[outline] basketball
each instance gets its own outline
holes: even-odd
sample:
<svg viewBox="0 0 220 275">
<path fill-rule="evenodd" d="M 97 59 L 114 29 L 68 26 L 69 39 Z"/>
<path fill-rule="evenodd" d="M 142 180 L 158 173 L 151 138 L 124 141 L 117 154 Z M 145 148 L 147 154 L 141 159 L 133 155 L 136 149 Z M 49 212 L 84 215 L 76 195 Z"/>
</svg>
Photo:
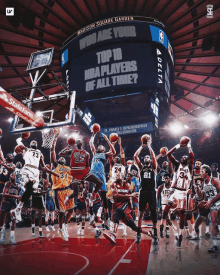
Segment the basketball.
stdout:
<svg viewBox="0 0 220 275">
<path fill-rule="evenodd" d="M 100 130 L 100 125 L 96 123 L 92 125 L 91 128 L 93 133 L 95 134 L 99 132 Z"/>
<path fill-rule="evenodd" d="M 17 145 L 14 150 L 16 154 L 18 154 L 22 153 L 22 149 L 23 150 L 21 146 L 19 145 Z"/>
<path fill-rule="evenodd" d="M 182 147 L 186 147 L 188 143 L 190 140 L 190 138 L 186 136 L 183 136 L 180 140 L 180 146 Z"/>
<path fill-rule="evenodd" d="M 0 136 L 2 136 L 2 129 L 0 127 Z"/>
<path fill-rule="evenodd" d="M 70 136 L 67 140 L 68 145 L 73 146 L 75 143 L 75 138 L 72 136 Z"/>
<path fill-rule="evenodd" d="M 199 210 L 202 211 L 207 210 L 205 207 L 205 206 L 207 202 L 208 201 L 201 201 L 198 205 Z"/>
<path fill-rule="evenodd" d="M 38 118 L 37 116 L 33 123 L 33 127 L 34 126 L 37 128 L 43 127 L 44 125 L 44 120 L 40 115 Z"/>
<path fill-rule="evenodd" d="M 147 142 L 151 140 L 151 136 L 146 134 L 141 137 L 142 144 L 147 144 Z"/>
<path fill-rule="evenodd" d="M 134 163 L 134 161 L 130 160 L 128 160 L 127 163 L 127 165 L 133 165 Z"/>
<path fill-rule="evenodd" d="M 114 142 L 118 140 L 118 138 L 119 138 L 117 133 L 113 133 L 109 136 L 111 137 L 109 138 L 111 142 Z"/>
<path fill-rule="evenodd" d="M 168 150 L 168 148 L 166 147 L 162 147 L 160 150 L 160 154 L 164 156 L 167 154 Z"/>
<path fill-rule="evenodd" d="M 25 132 L 21 134 L 22 139 L 26 139 L 30 136 L 30 132 Z"/>
</svg>

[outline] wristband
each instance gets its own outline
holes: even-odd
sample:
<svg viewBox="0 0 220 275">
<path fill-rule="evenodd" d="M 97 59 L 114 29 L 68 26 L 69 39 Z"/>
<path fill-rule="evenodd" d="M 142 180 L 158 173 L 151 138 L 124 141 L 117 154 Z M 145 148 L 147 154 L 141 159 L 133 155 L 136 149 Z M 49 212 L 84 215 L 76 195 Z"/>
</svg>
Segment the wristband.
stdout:
<svg viewBox="0 0 220 275">
<path fill-rule="evenodd" d="M 180 148 L 180 144 L 177 144 L 175 147 L 176 150 Z"/>
</svg>

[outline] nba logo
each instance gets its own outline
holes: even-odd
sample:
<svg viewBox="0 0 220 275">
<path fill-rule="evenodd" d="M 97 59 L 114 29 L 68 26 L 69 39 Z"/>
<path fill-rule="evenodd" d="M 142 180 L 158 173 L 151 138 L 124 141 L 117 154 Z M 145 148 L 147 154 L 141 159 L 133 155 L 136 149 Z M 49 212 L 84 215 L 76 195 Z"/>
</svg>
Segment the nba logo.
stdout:
<svg viewBox="0 0 220 275">
<path fill-rule="evenodd" d="M 213 18 L 213 5 L 207 5 L 207 16 L 205 17 L 209 18 Z"/>
<path fill-rule="evenodd" d="M 164 32 L 161 30 L 159 30 L 159 41 L 162 43 L 164 43 Z"/>
<path fill-rule="evenodd" d="M 14 7 L 6 7 L 6 16 L 14 16 Z"/>
</svg>

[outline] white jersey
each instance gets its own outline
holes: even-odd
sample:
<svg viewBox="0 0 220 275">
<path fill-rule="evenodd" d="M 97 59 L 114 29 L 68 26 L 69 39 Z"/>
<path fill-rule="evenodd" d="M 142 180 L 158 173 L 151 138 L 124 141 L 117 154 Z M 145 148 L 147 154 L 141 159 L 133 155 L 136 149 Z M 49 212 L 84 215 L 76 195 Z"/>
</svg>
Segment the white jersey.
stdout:
<svg viewBox="0 0 220 275">
<path fill-rule="evenodd" d="M 125 166 L 123 164 L 119 163 L 115 163 L 112 168 L 112 175 L 111 180 L 113 181 L 111 182 L 116 181 L 117 175 L 120 174 L 124 176 L 125 174 Z"/>
<path fill-rule="evenodd" d="M 212 200 L 218 193 L 216 188 L 212 183 L 212 178 L 214 177 L 210 177 L 210 179 L 208 183 L 206 184 L 204 181 L 203 189 L 206 193 L 206 195 L 208 199 L 208 201 Z M 211 205 L 210 210 L 220 210 L 220 200 Z"/>
<path fill-rule="evenodd" d="M 161 193 L 161 203 L 162 205 L 166 205 L 168 202 L 168 197 L 169 197 L 172 190 L 172 189 L 171 187 L 167 188 L 164 183 L 163 189 Z"/>
<path fill-rule="evenodd" d="M 28 148 L 26 152 L 24 154 L 23 158 L 25 162 L 25 165 L 31 165 L 37 167 L 35 168 L 39 168 L 39 166 L 41 155 L 42 155 L 40 150 L 36 149 Z"/>
</svg>

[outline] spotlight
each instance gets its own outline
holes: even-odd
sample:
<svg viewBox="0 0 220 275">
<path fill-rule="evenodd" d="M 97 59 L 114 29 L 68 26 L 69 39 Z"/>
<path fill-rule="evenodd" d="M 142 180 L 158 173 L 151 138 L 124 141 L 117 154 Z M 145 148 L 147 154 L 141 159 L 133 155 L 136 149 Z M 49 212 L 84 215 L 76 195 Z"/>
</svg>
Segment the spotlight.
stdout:
<svg viewBox="0 0 220 275">
<path fill-rule="evenodd" d="M 10 124 L 13 120 L 13 118 L 11 116 L 9 119 L 8 117 L 8 122 L 10 122 Z"/>
<path fill-rule="evenodd" d="M 170 125 L 170 128 L 172 132 L 176 133 L 180 133 L 182 131 L 182 127 L 183 128 L 181 124 L 177 123 Z"/>
<path fill-rule="evenodd" d="M 207 124 L 212 125 L 216 122 L 218 118 L 217 117 L 215 114 L 209 112 L 204 114 L 203 114 L 202 118 Z"/>
<path fill-rule="evenodd" d="M 36 113 L 37 116 L 42 116 L 42 112 L 38 111 Z"/>
</svg>

